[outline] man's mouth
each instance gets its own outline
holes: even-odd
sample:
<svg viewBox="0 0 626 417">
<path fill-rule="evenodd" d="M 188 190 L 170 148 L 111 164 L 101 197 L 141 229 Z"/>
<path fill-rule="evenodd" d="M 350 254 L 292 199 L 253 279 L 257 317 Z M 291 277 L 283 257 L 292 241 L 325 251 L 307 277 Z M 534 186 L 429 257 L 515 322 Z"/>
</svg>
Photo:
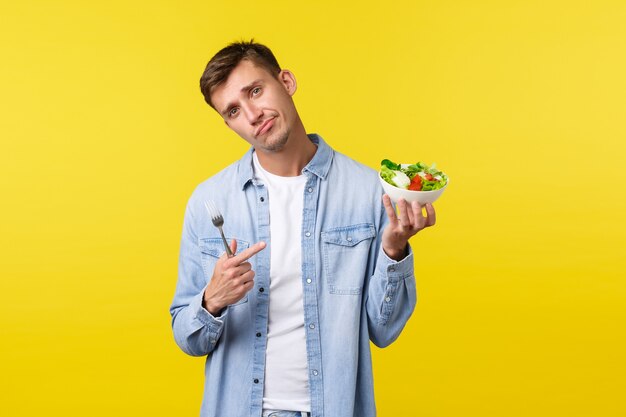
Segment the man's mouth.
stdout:
<svg viewBox="0 0 626 417">
<path fill-rule="evenodd" d="M 257 130 L 255 133 L 255 137 L 256 137 L 265 133 L 266 132 L 273 126 L 275 117 L 272 117 L 264 122 Z"/>
</svg>

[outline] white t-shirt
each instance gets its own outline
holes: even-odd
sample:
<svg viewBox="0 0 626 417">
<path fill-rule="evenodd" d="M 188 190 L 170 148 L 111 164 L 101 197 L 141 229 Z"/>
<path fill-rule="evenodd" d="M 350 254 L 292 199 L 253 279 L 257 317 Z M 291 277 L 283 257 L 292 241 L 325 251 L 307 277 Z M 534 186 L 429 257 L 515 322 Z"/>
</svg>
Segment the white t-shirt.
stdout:
<svg viewBox="0 0 626 417">
<path fill-rule="evenodd" d="M 255 176 L 267 187 L 268 192 L 270 219 L 270 277 L 269 310 L 264 388 L 263 409 L 278 410 L 310 411 L 310 396 L 308 378 L 308 369 L 304 320 L 302 273 L 301 268 L 301 242 L 304 189 L 307 179 L 305 175 L 290 177 L 277 176 L 266 171 L 260 165 L 257 155 L 253 152 L 253 159 Z"/>
</svg>

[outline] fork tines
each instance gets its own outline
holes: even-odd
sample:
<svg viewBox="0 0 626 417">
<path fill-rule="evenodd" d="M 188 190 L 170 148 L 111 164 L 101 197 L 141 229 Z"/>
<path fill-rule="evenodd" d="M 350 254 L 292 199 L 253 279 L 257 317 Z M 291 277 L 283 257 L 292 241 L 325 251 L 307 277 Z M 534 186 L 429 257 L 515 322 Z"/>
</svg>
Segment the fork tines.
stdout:
<svg viewBox="0 0 626 417">
<path fill-rule="evenodd" d="M 213 201 L 209 200 L 204 202 L 206 208 L 212 220 L 216 220 L 222 217 L 222 215 L 221 214 L 216 206 Z"/>
</svg>

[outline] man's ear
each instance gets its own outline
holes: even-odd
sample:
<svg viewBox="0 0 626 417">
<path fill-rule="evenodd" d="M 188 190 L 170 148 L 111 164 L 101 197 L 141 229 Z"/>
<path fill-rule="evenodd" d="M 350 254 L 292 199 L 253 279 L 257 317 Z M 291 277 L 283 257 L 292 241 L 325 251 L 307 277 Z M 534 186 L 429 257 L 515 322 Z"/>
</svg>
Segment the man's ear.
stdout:
<svg viewBox="0 0 626 417">
<path fill-rule="evenodd" d="M 297 84 L 296 79 L 293 73 L 286 69 L 282 69 L 278 75 L 278 79 L 285 88 L 289 95 L 293 96 L 297 89 Z"/>
</svg>

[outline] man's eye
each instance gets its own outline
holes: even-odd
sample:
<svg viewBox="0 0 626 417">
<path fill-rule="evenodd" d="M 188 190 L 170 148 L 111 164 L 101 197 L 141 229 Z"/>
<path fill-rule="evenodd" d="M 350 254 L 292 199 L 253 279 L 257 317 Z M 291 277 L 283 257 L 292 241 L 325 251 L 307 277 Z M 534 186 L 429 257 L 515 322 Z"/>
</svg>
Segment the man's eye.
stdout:
<svg viewBox="0 0 626 417">
<path fill-rule="evenodd" d="M 232 108 L 228 113 L 229 117 L 232 117 L 236 115 L 238 111 L 238 108 Z"/>
<path fill-rule="evenodd" d="M 252 91 L 253 96 L 254 95 L 258 95 L 261 91 L 261 88 L 259 87 L 255 87 Z"/>
</svg>

